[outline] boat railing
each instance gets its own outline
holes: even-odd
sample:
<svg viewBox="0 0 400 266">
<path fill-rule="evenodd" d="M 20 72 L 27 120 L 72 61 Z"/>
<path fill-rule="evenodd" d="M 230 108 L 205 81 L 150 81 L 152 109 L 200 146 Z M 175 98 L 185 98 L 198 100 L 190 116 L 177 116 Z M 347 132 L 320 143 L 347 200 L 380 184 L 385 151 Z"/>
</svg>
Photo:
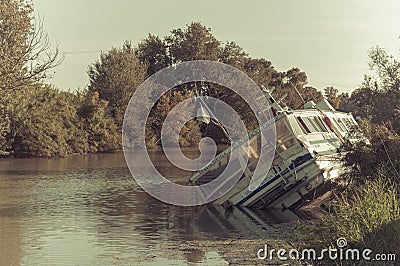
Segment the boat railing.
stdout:
<svg viewBox="0 0 400 266">
<path fill-rule="evenodd" d="M 235 142 L 229 147 L 225 150 L 219 154 L 210 162 L 204 167 L 194 174 L 189 180 L 189 182 L 194 182 L 200 178 L 213 166 L 218 163 L 231 154 L 232 151 L 238 148 L 243 146 L 250 139 L 258 134 L 262 131 L 274 124 L 275 120 L 273 117 L 272 119 L 268 120 L 265 124 L 259 127 L 251 132 L 246 136 L 240 139 L 239 141 Z"/>
</svg>

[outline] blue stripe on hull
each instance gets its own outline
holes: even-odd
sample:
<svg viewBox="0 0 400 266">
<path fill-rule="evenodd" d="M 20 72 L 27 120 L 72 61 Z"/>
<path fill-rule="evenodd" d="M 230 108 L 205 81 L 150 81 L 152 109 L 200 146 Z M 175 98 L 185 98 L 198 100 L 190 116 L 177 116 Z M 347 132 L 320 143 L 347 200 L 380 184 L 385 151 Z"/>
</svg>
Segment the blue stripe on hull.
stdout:
<svg viewBox="0 0 400 266">
<path fill-rule="evenodd" d="M 268 181 L 263 185 L 259 187 L 243 199 L 239 202 L 238 201 L 237 205 L 241 205 L 244 203 L 253 196 L 275 181 L 282 175 L 283 176 L 289 172 L 289 169 L 286 169 L 285 171 L 281 173 L 281 175 L 277 175 Z M 302 156 L 297 157 L 289 167 L 291 171 L 292 170 L 310 160 L 313 158 L 311 154 L 310 155 L 309 153 Z"/>
</svg>

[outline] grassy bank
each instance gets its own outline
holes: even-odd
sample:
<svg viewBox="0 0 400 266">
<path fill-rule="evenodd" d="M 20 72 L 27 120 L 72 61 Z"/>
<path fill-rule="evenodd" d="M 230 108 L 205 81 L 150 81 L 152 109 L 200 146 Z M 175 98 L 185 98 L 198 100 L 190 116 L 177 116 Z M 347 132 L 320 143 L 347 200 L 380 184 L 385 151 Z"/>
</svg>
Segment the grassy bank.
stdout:
<svg viewBox="0 0 400 266">
<path fill-rule="evenodd" d="M 338 194 L 335 202 L 331 203 L 330 207 L 332 212 L 318 220 L 307 222 L 299 226 L 296 230 L 299 244 L 304 248 L 311 248 L 322 249 L 331 246 L 337 247 L 337 239 L 344 238 L 348 241 L 346 248 L 358 248 L 359 250 L 370 249 L 373 251 L 371 257 L 378 253 L 392 254 L 396 254 L 397 262 L 400 258 L 400 214 L 399 185 L 381 177 L 373 181 L 368 181 L 363 185 L 355 188 L 350 192 Z M 345 262 L 341 264 L 348 264 L 352 265 L 355 262 Z M 367 263 L 364 261 L 359 261 L 361 266 Z M 336 262 L 340 265 L 340 261 Z"/>
</svg>

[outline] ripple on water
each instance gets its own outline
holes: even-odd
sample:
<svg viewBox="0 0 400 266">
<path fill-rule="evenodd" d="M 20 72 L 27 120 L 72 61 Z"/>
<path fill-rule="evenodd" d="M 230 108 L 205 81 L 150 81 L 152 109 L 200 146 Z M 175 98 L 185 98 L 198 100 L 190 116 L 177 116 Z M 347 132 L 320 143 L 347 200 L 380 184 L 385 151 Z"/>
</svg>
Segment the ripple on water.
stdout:
<svg viewBox="0 0 400 266">
<path fill-rule="evenodd" d="M 209 206 L 185 208 L 164 204 L 146 194 L 135 182 L 125 165 L 121 154 L 105 154 L 48 160 L 40 159 L 0 160 L 0 233 L 2 240 L 0 246 L 0 254 L 10 254 L 0 257 L 0 265 L 22 264 L 29 265 L 104 265 L 133 264 L 137 265 L 184 264 L 188 262 L 224 262 L 219 253 L 191 248 L 180 248 L 181 244 L 190 241 L 203 241 L 231 239 L 257 239 L 271 236 L 273 229 L 267 219 L 259 219 L 257 213 L 240 209 L 228 212 L 219 207 Z M 185 174 L 178 170 L 169 168 L 160 158 L 160 171 L 168 174 L 169 179 L 180 180 L 186 178 Z"/>
</svg>

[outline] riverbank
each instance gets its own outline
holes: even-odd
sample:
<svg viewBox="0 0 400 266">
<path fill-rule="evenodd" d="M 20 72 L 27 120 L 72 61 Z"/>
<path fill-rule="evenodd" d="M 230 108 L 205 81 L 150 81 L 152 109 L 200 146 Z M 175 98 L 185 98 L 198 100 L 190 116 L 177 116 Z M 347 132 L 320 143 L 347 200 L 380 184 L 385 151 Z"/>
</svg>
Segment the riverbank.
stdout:
<svg viewBox="0 0 400 266">
<path fill-rule="evenodd" d="M 166 262 L 177 265 L 197 262 L 201 265 L 225 265 L 229 263 L 236 265 L 277 265 L 279 261 L 258 260 L 256 253 L 266 245 L 272 248 L 325 248 L 331 244 L 335 244 L 338 237 L 345 237 L 351 247 L 368 247 L 377 252 L 393 252 L 400 255 L 399 201 L 396 191 L 383 183 L 370 183 L 367 187 L 362 186 L 357 197 L 350 195 L 337 198 L 329 204 L 334 213 L 309 211 L 316 218 L 307 220 L 288 211 L 246 210 L 236 208 L 232 211 L 225 211 L 221 206 L 209 206 L 185 208 L 164 204 L 148 195 L 135 182 L 125 164 L 123 153 L 110 154 L 96 154 L 49 159 L 38 158 L 30 159 L 0 159 L 0 233 L 4 243 L 13 243 L 13 245 L 0 244 L 0 254 L 11 254 L 0 259 L 0 264 L 53 264 L 60 262 L 67 264 L 102 265 L 106 264 L 125 265 L 155 265 Z M 174 182 L 187 179 L 184 172 L 174 170 L 164 156 L 159 151 L 153 151 L 151 155 L 160 170 Z M 324 200 L 330 197 L 324 196 L 311 202 L 314 208 L 327 204 Z"/>
</svg>

